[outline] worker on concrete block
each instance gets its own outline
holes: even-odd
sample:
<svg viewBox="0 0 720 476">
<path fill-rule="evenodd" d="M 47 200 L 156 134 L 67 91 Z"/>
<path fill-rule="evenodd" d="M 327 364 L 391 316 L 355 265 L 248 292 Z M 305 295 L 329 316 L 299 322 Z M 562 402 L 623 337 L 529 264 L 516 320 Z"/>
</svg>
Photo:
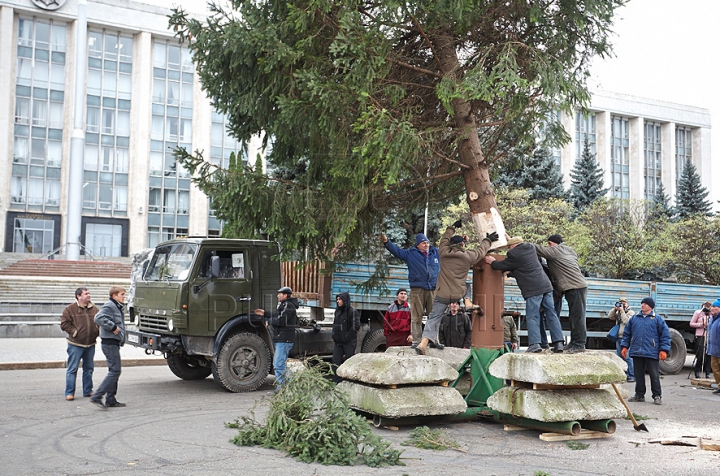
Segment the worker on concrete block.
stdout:
<svg viewBox="0 0 720 476">
<path fill-rule="evenodd" d="M 420 342 L 422 334 L 422 320 L 424 315 L 429 315 L 433 305 L 440 266 L 439 252 L 438 248 L 430 246 L 429 240 L 422 232 L 416 235 L 416 246 L 409 249 L 402 249 L 393 243 L 383 234 L 378 235 L 380 240 L 388 251 L 397 258 L 406 262 L 408 267 L 408 278 L 410 287 L 411 325 L 411 331 L 413 339 L 413 346 L 417 346 Z"/>
<path fill-rule="evenodd" d="M 665 360 L 671 348 L 671 339 L 668 327 L 663 318 L 654 312 L 655 302 L 651 297 L 645 297 L 641 302 L 641 311 L 630 319 L 624 329 L 622 341 L 622 357 L 627 359 L 629 347 L 629 354 L 633 359 L 636 381 L 635 394 L 627 400 L 633 402 L 644 402 L 646 390 L 645 377 L 646 370 L 650 377 L 652 397 L 656 405 L 662 405 L 662 394 L 659 373 L 659 360 Z"/>
<path fill-rule="evenodd" d="M 438 342 L 438 335 L 441 318 L 450 304 L 458 301 L 464 297 L 466 292 L 465 282 L 470 268 L 484 256 L 498 237 L 496 232 L 490 233 L 482 240 L 479 247 L 473 250 L 465 249 L 466 237 L 462 236 L 455 236 L 455 230 L 462 226 L 461 220 L 457 220 L 454 224 L 446 229 L 439 243 L 440 269 L 435 297 L 433 303 L 433 307 L 424 329 L 421 342 L 416 348 L 417 353 L 424 355 L 428 346 L 442 349 L 444 346 Z"/>
<path fill-rule="evenodd" d="M 554 299 L 554 305 L 555 311 L 559 316 L 563 295 L 568 303 L 570 328 L 570 342 L 564 351 L 568 353 L 579 353 L 585 351 L 587 335 L 586 318 L 587 294 L 588 287 L 579 266 L 577 253 L 571 247 L 564 243 L 562 237 L 558 234 L 553 234 L 548 238 L 547 247 L 535 244 L 533 245 L 539 257 L 546 259 L 549 271 L 554 281 L 555 292 Z"/>
<path fill-rule="evenodd" d="M 521 236 L 508 237 L 508 252 L 505 260 L 499 261 L 489 255 L 485 257 L 485 262 L 491 265 L 492 269 L 503 271 L 509 271 L 516 280 L 522 295 L 526 302 L 526 318 L 528 329 L 529 346 L 527 352 L 537 353 L 542 352 L 540 330 L 540 309 L 544 310 L 552 341 L 552 352 L 558 353 L 563 352 L 563 339 L 562 329 L 557 315 L 554 308 L 553 295 L 553 288 L 549 278 L 544 272 L 533 245 L 524 241 Z"/>
<path fill-rule="evenodd" d="M 408 294 L 406 288 L 400 288 L 396 294 L 397 299 L 389 306 L 384 316 L 384 335 L 386 339 L 386 347 L 399 346 L 407 346 L 412 343 L 411 326 L 411 307 L 408 301 Z"/>
<path fill-rule="evenodd" d="M 446 347 L 453 347 L 469 349 L 471 345 L 472 329 L 470 317 L 466 313 L 461 311 L 459 301 L 450 303 L 448 311 L 442 316 L 439 329 L 439 340 L 440 344 Z"/>
</svg>

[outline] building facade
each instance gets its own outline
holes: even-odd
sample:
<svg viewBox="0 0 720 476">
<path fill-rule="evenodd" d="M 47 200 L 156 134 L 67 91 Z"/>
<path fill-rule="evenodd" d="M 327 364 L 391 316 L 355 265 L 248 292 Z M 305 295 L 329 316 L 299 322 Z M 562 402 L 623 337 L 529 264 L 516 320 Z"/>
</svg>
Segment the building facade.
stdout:
<svg viewBox="0 0 720 476">
<path fill-rule="evenodd" d="M 71 144 L 76 107 L 83 111 L 82 215 L 80 237 L 83 252 L 97 256 L 125 256 L 177 236 L 220 235 L 222 225 L 213 215 L 208 199 L 191 182 L 188 172 L 176 163 L 171 149 L 179 146 L 202 151 L 214 164 L 227 165 L 231 153 L 242 154 L 237 143 L 226 131 L 226 118 L 215 112 L 202 91 L 188 49 L 179 44 L 167 28 L 169 9 L 131 1 L 91 0 L 0 0 L 0 225 L 0 252 L 47 254 L 66 245 L 69 201 Z M 625 198 L 652 198 L 661 180 L 672 198 L 685 158 L 692 158 L 706 186 L 711 182 L 709 118 L 708 110 L 621 95 L 598 92 L 593 96 L 590 115 L 559 115 L 559 119 L 574 140 L 562 149 L 554 152 L 569 186 L 569 175 L 586 137 L 604 172 L 610 195 Z M 87 3 L 86 54 L 77 58 L 78 4 Z M 250 158 L 259 154 L 259 139 L 247 150 Z M 85 84 L 76 95 L 78 82 Z"/>
</svg>

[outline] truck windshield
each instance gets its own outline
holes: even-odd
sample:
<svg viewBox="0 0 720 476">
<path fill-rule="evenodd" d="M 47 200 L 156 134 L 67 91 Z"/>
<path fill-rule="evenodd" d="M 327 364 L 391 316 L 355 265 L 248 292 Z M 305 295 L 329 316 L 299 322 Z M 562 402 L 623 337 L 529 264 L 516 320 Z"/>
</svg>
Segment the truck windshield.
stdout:
<svg viewBox="0 0 720 476">
<path fill-rule="evenodd" d="M 153 257 L 144 275 L 144 279 L 148 281 L 166 280 L 175 281 L 183 281 L 188 278 L 191 266 L 195 255 L 197 251 L 197 244 L 174 244 L 162 246 L 158 246 L 155 250 Z"/>
</svg>

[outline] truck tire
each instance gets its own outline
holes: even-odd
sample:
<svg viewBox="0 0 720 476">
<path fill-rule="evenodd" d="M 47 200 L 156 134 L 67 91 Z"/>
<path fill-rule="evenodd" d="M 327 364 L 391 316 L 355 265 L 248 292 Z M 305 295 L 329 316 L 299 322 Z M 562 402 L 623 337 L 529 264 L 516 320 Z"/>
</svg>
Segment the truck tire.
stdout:
<svg viewBox="0 0 720 476">
<path fill-rule="evenodd" d="M 174 375 L 184 380 L 202 380 L 209 376 L 212 371 L 210 365 L 202 366 L 199 363 L 197 359 L 189 357 L 187 354 L 168 354 L 167 359 L 168 366 Z"/>
<path fill-rule="evenodd" d="M 384 352 L 386 349 L 386 339 L 382 329 L 377 329 L 367 333 L 362 345 L 361 352 L 363 353 L 380 352 Z"/>
<path fill-rule="evenodd" d="M 255 391 L 264 383 L 270 371 L 271 363 L 271 355 L 270 350 L 263 339 L 256 334 L 246 333 L 231 335 L 223 344 L 217 356 L 216 367 L 217 380 L 224 389 L 237 393 Z"/>
<path fill-rule="evenodd" d="M 670 330 L 671 344 L 671 349 L 666 360 L 659 362 L 659 369 L 662 374 L 676 374 L 681 371 L 685 363 L 687 354 L 687 350 L 684 338 L 679 331 L 671 328 Z"/>
</svg>

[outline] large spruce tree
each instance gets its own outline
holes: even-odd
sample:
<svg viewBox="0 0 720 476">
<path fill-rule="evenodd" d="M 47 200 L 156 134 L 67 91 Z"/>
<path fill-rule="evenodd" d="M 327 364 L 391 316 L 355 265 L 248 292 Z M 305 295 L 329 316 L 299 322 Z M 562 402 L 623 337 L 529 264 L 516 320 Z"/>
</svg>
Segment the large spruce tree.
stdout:
<svg viewBox="0 0 720 476">
<path fill-rule="evenodd" d="M 599 166 L 590 148 L 588 139 L 586 137 L 583 147 L 583 151 L 580 158 L 576 162 L 571 172 L 571 182 L 570 193 L 573 204 L 576 209 L 581 212 L 591 204 L 606 194 L 608 189 L 604 187 L 603 171 Z"/>
<path fill-rule="evenodd" d="M 570 111 L 589 103 L 586 85 L 591 58 L 610 54 L 608 36 L 615 10 L 627 0 L 587 0 L 579 2 L 508 0 L 407 1 L 391 0 L 234 0 L 229 7 L 214 6 L 207 20 L 196 20 L 177 8 L 169 19 L 178 39 L 190 48 L 202 86 L 217 111 L 228 116 L 232 135 L 244 143 L 256 134 L 265 134 L 269 169 L 294 171 L 289 177 L 260 177 L 252 173 L 217 173 L 200 152 L 177 151 L 178 160 L 193 173 L 200 189 L 212 197 L 217 217 L 231 223 L 246 237 L 256 237 L 262 231 L 282 243 L 284 250 L 305 249 L 307 257 L 341 257 L 343 253 L 368 248 L 367 243 L 387 218 L 428 203 L 437 210 L 456 200 L 464 189 L 471 213 L 485 212 L 496 205 L 487 167 L 505 152 L 502 147 L 532 137 L 535 125 L 557 109 Z M 570 139 L 558 123 L 551 132 L 558 144 Z"/>
<path fill-rule="evenodd" d="M 675 210 L 679 218 L 683 218 L 694 215 L 703 215 L 707 216 L 711 215 L 712 205 L 707 199 L 709 192 L 706 188 L 701 185 L 700 177 L 693 163 L 688 159 L 679 180 L 677 189 Z"/>
</svg>

